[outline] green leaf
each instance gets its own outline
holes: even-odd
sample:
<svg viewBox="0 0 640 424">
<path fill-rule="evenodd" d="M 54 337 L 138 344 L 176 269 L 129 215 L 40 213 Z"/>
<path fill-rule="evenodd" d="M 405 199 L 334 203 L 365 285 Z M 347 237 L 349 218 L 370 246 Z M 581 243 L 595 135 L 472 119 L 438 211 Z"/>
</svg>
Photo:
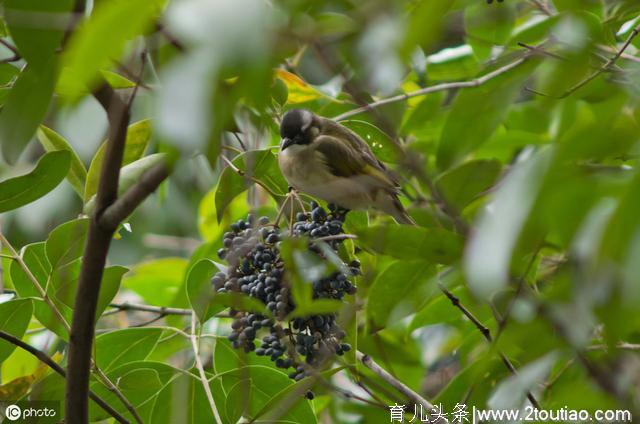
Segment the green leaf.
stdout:
<svg viewBox="0 0 640 424">
<path fill-rule="evenodd" d="M 97 354 L 96 358 L 97 364 L 103 371 L 107 372 L 127 363 L 146 359 L 155 347 L 164 331 L 159 328 L 128 328 L 114 331 L 103 334 L 96 337 L 96 350 Z"/>
<path fill-rule="evenodd" d="M 151 138 L 151 121 L 147 119 L 132 124 L 128 127 L 122 164 L 123 167 L 130 164 L 135 161 L 139 160 L 143 155 L 148 145 Z M 98 185 L 107 142 L 105 141 L 99 148 L 92 160 L 89 169 L 86 179 L 86 184 L 84 187 L 84 198 L 85 202 L 95 195 L 97 190 Z"/>
<path fill-rule="evenodd" d="M 370 227 L 357 229 L 358 240 L 361 245 L 377 253 L 391 256 L 399 259 L 410 260 L 414 259 L 446 264 L 450 263 L 456 260 L 462 251 L 463 241 L 461 237 L 454 233 L 438 228 L 426 228 L 400 225 L 376 225 Z"/>
<path fill-rule="evenodd" d="M 44 326 L 66 340 L 68 339 L 68 335 L 64 326 L 53 312 L 49 304 L 43 301 L 40 292 L 27 274 L 17 262 L 13 261 L 10 267 L 10 273 L 13 284 L 16 291 L 21 298 L 34 298 L 34 315 Z M 51 273 L 51 266 L 48 261 L 45 250 L 45 242 L 40 242 L 25 246 L 21 251 L 21 255 L 28 269 L 40 286 L 44 289 Z M 66 319 L 67 323 L 71 323 L 71 309 L 58 301 L 56 305 Z"/>
<path fill-rule="evenodd" d="M 126 267 L 117 265 L 113 266 L 109 266 L 104 269 L 96 311 L 96 320 L 99 318 L 115 297 L 119 290 L 123 276 L 130 270 Z M 74 300 L 75 298 L 75 292 L 74 294 Z"/>
<path fill-rule="evenodd" d="M 24 67 L 8 95 L 0 114 L 0 141 L 4 158 L 8 163 L 15 163 L 21 153 L 36 131 L 47 112 L 52 96 L 55 83 L 55 71 L 52 60 L 42 70 L 30 65 Z"/>
<path fill-rule="evenodd" d="M 30 299 L 17 299 L 6 302 L 0 304 L 0 330 L 6 333 L 10 334 L 19 339 L 23 337 L 30 321 L 33 311 L 33 305 Z M 17 346 L 4 340 L 0 340 L 0 363 L 7 359 Z"/>
<path fill-rule="evenodd" d="M 55 89 L 55 93 L 67 99 L 72 99 L 79 95 L 77 83 L 75 79 L 75 75 L 72 69 L 68 67 L 64 67 L 60 70 L 60 74 Z M 122 89 L 135 87 L 136 84 L 118 73 L 103 69 L 99 71 L 101 76 L 113 89 Z M 90 94 L 88 88 L 81 93 L 84 94 Z"/>
<path fill-rule="evenodd" d="M 71 156 L 71 165 L 67 175 L 67 179 L 77 193 L 82 197 L 84 192 L 85 183 L 87 175 L 86 169 L 83 163 L 77 155 L 73 148 L 62 136 L 51 129 L 43 125 L 41 125 L 37 131 L 37 138 L 45 149 L 47 152 L 56 151 L 68 151 Z"/>
<path fill-rule="evenodd" d="M 269 189 L 273 194 L 280 195 L 284 195 L 287 191 L 288 185 L 281 173 L 278 166 L 276 157 L 270 149 L 265 150 L 255 150 L 244 152 L 236 157 L 233 161 L 234 165 L 244 172 L 246 176 L 241 176 L 228 167 L 225 168 L 220 177 L 215 193 L 215 203 L 218 222 L 220 222 L 228 206 L 234 198 L 246 190 L 252 182 L 250 177 L 257 179 Z"/>
<path fill-rule="evenodd" d="M 118 382 L 118 386 L 125 396 L 136 408 L 141 417 L 143 422 L 151 422 L 151 414 L 159 392 L 175 378 L 181 375 L 188 375 L 185 371 L 163 363 L 146 360 L 129 362 L 116 368 L 108 373 L 109 378 Z M 101 409 L 92 404 L 91 417 L 92 422 L 108 419 L 110 417 Z M 118 399 L 113 397 L 112 405 L 118 408 L 119 412 L 129 416 L 127 411 Z M 102 389 L 105 387 L 100 383 L 96 382 L 91 385 L 92 390 L 98 392 L 98 388 Z M 107 393 L 102 397 L 109 400 L 112 396 Z M 136 421 L 131 416 L 130 421 Z"/>
<path fill-rule="evenodd" d="M 54 57 L 55 53 L 61 42 L 71 17 L 68 13 L 72 10 L 73 0 L 58 0 L 54 1 L 44 0 L 5 0 L 4 5 L 4 15 L 10 30 L 11 35 L 22 57 L 32 66 L 40 68 L 46 67 L 48 62 Z"/>
<path fill-rule="evenodd" d="M 15 77 L 19 75 L 20 69 L 8 63 L 0 63 L 0 85 L 6 85 L 10 83 Z"/>
<path fill-rule="evenodd" d="M 306 409 L 305 405 L 310 405 L 301 395 L 313 388 L 317 380 L 309 376 L 286 387 L 266 402 L 262 409 L 255 414 L 257 421 L 266 421 L 275 420 L 277 416 L 283 421 L 285 416 L 296 409 L 299 409 L 299 414 L 306 414 Z M 345 366 L 339 366 L 318 373 L 320 379 L 328 379 L 345 368 Z M 304 422 L 308 422 L 309 417 L 290 415 L 289 419 L 293 421 L 304 418 Z M 292 401 L 294 406 L 290 406 Z"/>
<path fill-rule="evenodd" d="M 224 337 L 217 337 L 215 340 L 215 344 L 213 356 L 213 365 L 215 373 L 219 374 L 249 365 L 261 365 L 269 367 L 273 367 L 273 363 L 267 356 L 247 355 L 240 349 L 234 349 L 229 341 Z"/>
<path fill-rule="evenodd" d="M 284 390 L 294 384 L 285 374 L 270 367 L 255 365 L 236 369 L 221 375 L 223 387 L 227 393 L 226 412 L 227 417 L 230 422 L 236 422 L 242 416 L 251 419 L 261 412 L 264 407 Z M 301 399 L 280 418 L 281 421 L 290 421 L 300 423 L 315 423 L 316 419 L 308 401 Z M 246 395 L 248 389 L 250 395 Z M 274 420 L 267 420 L 268 423 Z"/>
<path fill-rule="evenodd" d="M 430 294 L 438 290 L 437 283 L 433 278 L 435 274 L 435 266 L 431 263 L 424 261 L 403 261 L 395 261 L 382 272 L 378 276 L 369 290 L 366 313 L 368 317 L 377 328 L 386 326 L 419 310 L 429 298 Z"/>
<path fill-rule="evenodd" d="M 100 72 L 102 75 L 112 88 L 117 89 L 132 88 L 136 86 L 136 83 L 121 75 L 117 73 L 107 70 L 101 70 Z"/>
<path fill-rule="evenodd" d="M 220 305 L 226 308 L 229 307 L 237 310 L 258 313 L 267 316 L 272 316 L 271 312 L 266 307 L 264 303 L 257 299 L 244 294 L 245 293 L 228 292 L 223 293 L 216 293 L 212 298 L 211 303 L 214 305 Z"/>
<path fill-rule="evenodd" d="M 430 1 L 418 2 L 409 15 L 409 24 L 403 47 L 404 52 L 407 56 L 413 53 L 417 45 L 425 51 L 429 51 L 440 39 L 444 35 L 443 25 L 446 21 L 445 17 L 452 7 L 455 2 L 452 0 L 445 0 L 441 1 Z"/>
<path fill-rule="evenodd" d="M 54 271 L 71 263 L 83 255 L 87 233 L 89 225 L 89 218 L 82 218 L 64 223 L 57 227 L 50 233 L 46 243 L 46 251 L 47 257 L 51 266 Z"/>
<path fill-rule="evenodd" d="M 62 303 L 70 308 L 74 307 L 80 270 L 81 260 L 79 259 L 67 265 L 54 270 L 51 275 L 47 292 L 50 298 Z M 96 319 L 99 318 L 117 293 L 122 277 L 129 269 L 121 266 L 109 266 L 104 269 L 96 311 Z"/>
<path fill-rule="evenodd" d="M 623 261 L 626 255 L 633 251 L 634 243 L 637 243 L 637 236 L 640 225 L 640 204 L 637 199 L 640 193 L 640 174 L 637 174 L 629 185 L 627 191 L 622 197 L 619 204 L 616 208 L 603 233 L 600 245 L 599 254 L 601 258 L 606 258 L 611 259 L 619 263 Z"/>
<path fill-rule="evenodd" d="M 495 389 L 487 403 L 490 408 L 495 410 L 516 409 L 520 408 L 526 400 L 527 393 L 535 388 L 540 384 L 544 382 L 557 359 L 555 352 L 551 352 L 539 359 L 523 367 L 519 368 L 518 373 L 510 376 L 501 382 Z"/>
<path fill-rule="evenodd" d="M 473 54 L 473 49 L 468 44 L 444 49 L 431 55 L 426 58 L 426 74 L 431 81 L 447 81 L 469 79 L 476 75 L 480 71 L 481 67 L 477 59 Z"/>
<path fill-rule="evenodd" d="M 43 288 L 48 278 L 51 268 L 46 256 L 45 249 L 45 242 L 40 242 L 27 245 L 21 250 L 21 255 L 23 260 L 30 272 Z M 17 261 L 12 261 L 10 268 L 11 278 L 15 289 L 19 296 L 23 298 L 30 297 L 40 297 L 40 292 L 36 289 L 34 284 Z"/>
<path fill-rule="evenodd" d="M 140 296 L 148 304 L 162 306 L 169 306 L 182 286 L 183 277 L 187 269 L 187 260 L 183 258 L 168 257 L 149 261 L 135 265 L 131 270 L 124 278 L 122 283 L 123 287 L 133 291 Z"/>
<path fill-rule="evenodd" d="M 446 172 L 437 178 L 436 183 L 439 190 L 444 197 L 456 210 L 460 211 L 479 195 L 491 187 L 495 182 L 501 171 L 501 165 L 499 161 L 493 160 L 478 160 L 468 162 Z"/>
<path fill-rule="evenodd" d="M 476 229 L 467 245 L 465 261 L 465 269 L 468 280 L 469 286 L 475 294 L 485 299 L 491 298 L 495 293 L 505 288 L 509 281 L 510 266 L 513 250 L 538 193 L 547 165 L 551 151 L 546 149 L 518 164 L 511 170 L 496 193 L 494 198 L 479 218 Z"/>
<path fill-rule="evenodd" d="M 74 33 L 69 41 L 62 58 L 62 63 L 69 68 L 74 78 L 69 81 L 74 81 L 74 89 L 71 96 L 71 100 L 75 100 L 88 90 L 93 89 L 100 80 L 100 70 L 109 68 L 112 61 L 120 58 L 128 41 L 143 33 L 150 27 L 164 5 L 165 0 L 117 0 L 97 3 L 90 19 L 83 23 Z"/>
<path fill-rule="evenodd" d="M 414 316 L 408 329 L 409 333 L 416 329 L 429 325 L 455 323 L 460 322 L 460 315 L 452 312 L 454 307 L 451 302 L 444 294 L 437 292 L 435 295 L 424 299 L 426 305 Z M 461 303 L 467 306 L 473 304 L 473 299 L 467 290 L 463 290 L 463 288 L 458 288 L 448 290 L 459 299 Z"/>
<path fill-rule="evenodd" d="M 355 132 L 359 136 L 366 142 L 367 142 L 378 159 L 384 162 L 395 162 L 397 159 L 397 149 L 392 139 L 384 132 L 374 125 L 366 121 L 358 120 L 346 120 L 339 123 Z"/>
<path fill-rule="evenodd" d="M 528 58 L 528 62 L 490 80 L 481 86 L 463 89 L 457 96 L 444 126 L 437 152 L 437 164 L 440 169 L 444 170 L 455 164 L 486 141 L 502 121 L 525 79 L 529 77 L 532 68 L 536 66 L 538 62 Z"/>
<path fill-rule="evenodd" d="M 153 408 L 149 422 L 156 424 L 191 423 L 211 423 L 215 422 L 208 400 L 201 381 L 194 376 L 188 374 L 184 374 L 176 377 L 159 392 Z M 215 387 L 215 379 L 210 385 L 215 398 L 221 396 L 220 389 Z M 223 403 L 216 401 L 219 412 L 222 413 L 222 409 Z"/>
<path fill-rule="evenodd" d="M 212 305 L 211 301 L 214 295 L 214 289 L 211 283 L 211 279 L 214 274 L 219 271 L 214 262 L 208 259 L 202 259 L 195 264 L 188 272 L 186 289 L 189 303 L 202 324 L 218 312 L 225 308 L 219 305 Z"/>
<path fill-rule="evenodd" d="M 52 190 L 64 179 L 68 172 L 70 164 L 70 156 L 68 152 L 64 151 L 57 151 L 45 154 L 38 162 L 35 167 L 30 173 L 0 182 L 0 212 L 4 212 L 15 209 L 30 203 L 49 193 Z"/>
<path fill-rule="evenodd" d="M 135 184 L 146 171 L 157 165 L 164 163 L 166 159 L 166 155 L 163 153 L 158 153 L 146 156 L 121 168 L 120 173 L 120 180 L 118 188 L 118 196 L 123 195 L 129 188 Z M 90 199 L 86 201 L 84 209 L 85 214 L 89 215 L 94 212 L 95 204 L 95 193 Z M 91 174 L 91 168 L 90 166 L 89 174 Z M 87 181 L 87 185 L 89 185 L 89 181 Z"/>
<path fill-rule="evenodd" d="M 472 46 L 477 57 L 482 60 L 488 58 L 494 45 L 503 45 L 508 39 L 515 24 L 516 16 L 516 10 L 514 5 L 510 3 L 506 3 L 497 7 L 488 7 L 483 3 L 477 3 L 466 8 L 464 16 L 465 29 L 468 43 Z"/>
</svg>

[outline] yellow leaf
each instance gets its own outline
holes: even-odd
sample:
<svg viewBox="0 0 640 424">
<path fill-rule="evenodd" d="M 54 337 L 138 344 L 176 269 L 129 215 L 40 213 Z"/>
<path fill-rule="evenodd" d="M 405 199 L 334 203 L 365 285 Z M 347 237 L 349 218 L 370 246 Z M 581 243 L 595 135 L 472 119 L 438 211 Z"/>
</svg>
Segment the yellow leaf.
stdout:
<svg viewBox="0 0 640 424">
<path fill-rule="evenodd" d="M 276 69 L 276 77 L 282 80 L 286 85 L 288 89 L 288 96 L 287 103 L 292 104 L 302 103 L 314 100 L 323 97 L 329 98 L 299 77 L 294 74 L 282 69 Z"/>
<path fill-rule="evenodd" d="M 44 364 L 39 364 L 35 371 L 31 375 L 27 375 L 16 378 L 5 384 L 0 386 L 0 401 L 20 399 L 28 393 L 34 382 L 42 378 L 50 372 L 50 368 Z M 59 363 L 62 358 L 62 353 L 56 353 L 52 358 L 55 362 Z"/>
</svg>

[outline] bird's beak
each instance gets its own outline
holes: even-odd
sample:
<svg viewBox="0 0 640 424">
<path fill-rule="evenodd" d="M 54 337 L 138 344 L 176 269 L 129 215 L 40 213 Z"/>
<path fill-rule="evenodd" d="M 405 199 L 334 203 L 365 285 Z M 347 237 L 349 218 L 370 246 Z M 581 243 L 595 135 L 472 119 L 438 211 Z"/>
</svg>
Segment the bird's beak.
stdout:
<svg viewBox="0 0 640 424">
<path fill-rule="evenodd" d="M 283 152 L 285 149 L 293 144 L 294 144 L 294 140 L 290 138 L 285 138 L 282 140 L 281 149 Z"/>
</svg>

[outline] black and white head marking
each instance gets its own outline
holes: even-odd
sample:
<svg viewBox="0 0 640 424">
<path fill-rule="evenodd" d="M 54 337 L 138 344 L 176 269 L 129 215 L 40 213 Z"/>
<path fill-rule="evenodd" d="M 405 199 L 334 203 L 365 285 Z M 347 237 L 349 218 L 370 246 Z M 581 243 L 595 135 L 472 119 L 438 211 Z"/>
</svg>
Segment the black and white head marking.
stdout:
<svg viewBox="0 0 640 424">
<path fill-rule="evenodd" d="M 282 120 L 280 127 L 280 134 L 282 138 L 282 151 L 288 147 L 295 144 L 300 145 L 306 145 L 311 143 L 320 130 L 314 124 L 315 119 L 313 113 L 307 110 L 301 109 L 293 109 L 286 112 Z"/>
</svg>

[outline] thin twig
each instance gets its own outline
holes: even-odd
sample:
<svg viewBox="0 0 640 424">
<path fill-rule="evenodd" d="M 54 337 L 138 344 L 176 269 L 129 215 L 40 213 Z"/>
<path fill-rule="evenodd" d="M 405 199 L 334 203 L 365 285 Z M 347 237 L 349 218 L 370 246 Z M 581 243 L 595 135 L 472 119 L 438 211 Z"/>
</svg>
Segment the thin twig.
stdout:
<svg viewBox="0 0 640 424">
<path fill-rule="evenodd" d="M 621 391 L 615 380 L 615 374 L 607 370 L 602 368 L 597 364 L 593 363 L 586 357 L 584 349 L 575 345 L 572 341 L 571 335 L 571 330 L 567 329 L 564 323 L 557 319 L 548 307 L 543 304 L 538 304 L 538 312 L 549 321 L 561 338 L 571 347 L 576 358 L 591 377 L 604 391 L 611 394 L 623 404 L 629 403 L 629 400 L 625 393 Z"/>
<path fill-rule="evenodd" d="M 357 236 L 352 234 L 338 234 L 336 235 L 332 235 L 321 237 L 312 240 L 314 242 L 330 241 L 334 240 L 355 239 L 357 239 Z"/>
<path fill-rule="evenodd" d="M 355 399 L 368 405 L 381 408 L 388 412 L 388 406 L 380 402 L 367 399 L 354 393 L 339 387 L 334 384 L 327 382 L 322 379 L 319 379 L 320 383 L 324 385 L 329 389 L 338 393 L 347 400 Z"/>
<path fill-rule="evenodd" d="M 559 60 L 564 61 L 568 60 L 564 57 L 555 53 L 549 51 L 541 47 L 537 46 L 532 46 L 522 42 L 517 42 L 518 46 L 522 47 L 528 50 L 538 54 Z"/>
<path fill-rule="evenodd" d="M 425 95 L 436 92 L 454 89 L 477 87 L 482 85 L 495 78 L 523 64 L 527 60 L 529 56 L 524 56 L 508 64 L 473 80 L 444 83 L 424 88 L 408 93 L 406 93 L 383 99 L 377 101 L 341 114 L 332 119 L 339 121 L 374 109 L 388 104 L 407 100 L 411 98 Z"/>
<path fill-rule="evenodd" d="M 493 343 L 493 338 L 491 334 L 490 329 L 482 324 L 479 319 L 472 314 L 469 309 L 464 306 L 457 297 L 443 286 L 444 285 L 439 284 L 440 289 L 456 308 L 458 308 L 474 325 L 489 343 Z M 512 374 L 517 375 L 517 370 L 508 357 L 503 352 L 498 351 L 500 358 L 507 368 Z M 540 404 L 531 392 L 527 392 L 527 397 L 531 403 L 535 408 L 540 409 Z"/>
<path fill-rule="evenodd" d="M 621 59 L 624 59 L 639 63 L 640 63 L 640 57 L 627 53 L 623 52 L 620 56 Z M 615 54 L 616 50 L 604 45 L 598 45 L 597 47 L 602 50 L 610 54 Z"/>
<path fill-rule="evenodd" d="M 141 53 L 141 63 L 139 71 L 135 81 L 135 85 L 131 94 L 127 102 L 127 109 L 131 109 L 134 100 L 137 94 L 143 78 L 144 74 L 147 53 L 145 49 Z"/>
<path fill-rule="evenodd" d="M 203 365 L 199 355 L 198 339 L 195 333 L 196 331 L 196 316 L 195 312 L 192 312 L 191 317 L 191 333 L 190 338 L 194 354 L 197 369 L 205 392 L 216 423 L 218 424 L 222 424 L 222 422 L 215 403 Z"/>
<path fill-rule="evenodd" d="M 1 44 L 11 51 L 14 55 L 20 57 L 20 54 L 16 47 L 11 44 L 3 38 L 0 38 L 0 44 Z"/>
<path fill-rule="evenodd" d="M 112 303 L 108 306 L 118 309 L 120 311 L 126 311 L 131 310 L 148 312 L 166 315 L 192 315 L 192 310 L 188 309 L 174 308 L 157 306 L 153 306 L 141 304 L 135 304 L 126 302 L 128 303 Z"/>
<path fill-rule="evenodd" d="M 357 351 L 356 354 L 358 360 L 365 366 L 405 396 L 412 402 L 416 404 L 421 405 L 427 408 L 428 414 L 440 418 L 433 423 L 448 423 L 449 421 L 438 413 L 443 411 L 441 411 L 430 402 L 411 389 L 403 383 L 394 377 L 376 363 L 370 356 Z"/>
<path fill-rule="evenodd" d="M 244 143 L 241 138 L 236 132 L 232 132 L 232 133 L 244 151 L 247 151 L 247 149 Z"/>
<path fill-rule="evenodd" d="M 124 311 L 137 311 L 146 312 L 164 315 L 178 315 L 189 316 L 193 313 L 191 309 L 186 309 L 169 307 L 140 304 L 126 302 L 124 303 L 112 303 L 109 305 L 113 310 L 105 312 L 103 316 Z M 220 318 L 230 318 L 231 316 L 227 313 L 219 313 L 214 316 Z"/>
<path fill-rule="evenodd" d="M 54 371 L 66 379 L 66 371 L 48 355 L 44 352 L 3 331 L 0 331 L 0 338 L 26 351 L 48 366 Z M 110 406 L 100 397 L 90 390 L 89 393 L 89 397 L 102 409 L 113 417 L 119 422 L 124 424 L 128 424 L 130 422 Z"/>
<path fill-rule="evenodd" d="M 153 318 L 143 322 L 133 325 L 130 326 L 130 328 L 136 328 L 145 327 L 158 321 L 162 319 L 168 315 L 165 314 L 158 314 L 157 316 Z"/>
<path fill-rule="evenodd" d="M 549 16 L 553 16 L 554 14 L 546 2 L 547 1 L 541 0 L 530 0 L 538 9 L 546 15 Z"/>
<path fill-rule="evenodd" d="M 161 33 L 169 42 L 169 43 L 179 51 L 182 52 L 186 51 L 186 49 L 184 45 L 167 30 L 165 26 L 161 23 L 157 23 L 156 26 L 157 31 Z"/>
<path fill-rule="evenodd" d="M 111 392 L 121 401 L 126 408 L 129 413 L 134 417 L 135 421 L 141 424 L 143 423 L 142 419 L 134 406 L 124 395 L 105 373 L 97 365 L 93 359 L 91 362 L 93 371 L 107 388 Z"/>
<path fill-rule="evenodd" d="M 622 350 L 626 350 L 635 351 L 640 350 L 640 344 L 636 344 L 624 342 L 620 342 L 615 345 L 615 348 Z M 587 347 L 587 350 L 608 350 L 609 346 L 602 344 L 600 345 L 594 345 Z"/>
<path fill-rule="evenodd" d="M 11 44 L 4 39 L 0 38 L 0 44 L 4 46 L 13 53 L 13 55 L 7 58 L 0 60 L 0 63 L 6 63 L 15 62 L 21 60 L 22 58 L 16 47 Z"/>
<path fill-rule="evenodd" d="M 585 78 L 584 79 L 567 90 L 559 96 L 555 96 L 547 94 L 528 88 L 527 89 L 528 92 L 546 97 L 550 97 L 556 99 L 562 99 L 566 98 L 595 79 L 603 73 L 609 70 L 624 53 L 634 39 L 640 32 L 640 25 L 637 25 L 631 32 L 623 44 L 610 59 L 605 62 L 598 70 Z"/>
<path fill-rule="evenodd" d="M 275 198 L 279 197 L 274 192 L 258 179 L 252 176 L 247 176 L 246 172 L 240 169 L 232 163 L 233 162 L 223 155 L 220 155 L 220 157 L 234 172 L 243 177 L 246 178 L 259 185 L 271 195 Z"/>
</svg>

